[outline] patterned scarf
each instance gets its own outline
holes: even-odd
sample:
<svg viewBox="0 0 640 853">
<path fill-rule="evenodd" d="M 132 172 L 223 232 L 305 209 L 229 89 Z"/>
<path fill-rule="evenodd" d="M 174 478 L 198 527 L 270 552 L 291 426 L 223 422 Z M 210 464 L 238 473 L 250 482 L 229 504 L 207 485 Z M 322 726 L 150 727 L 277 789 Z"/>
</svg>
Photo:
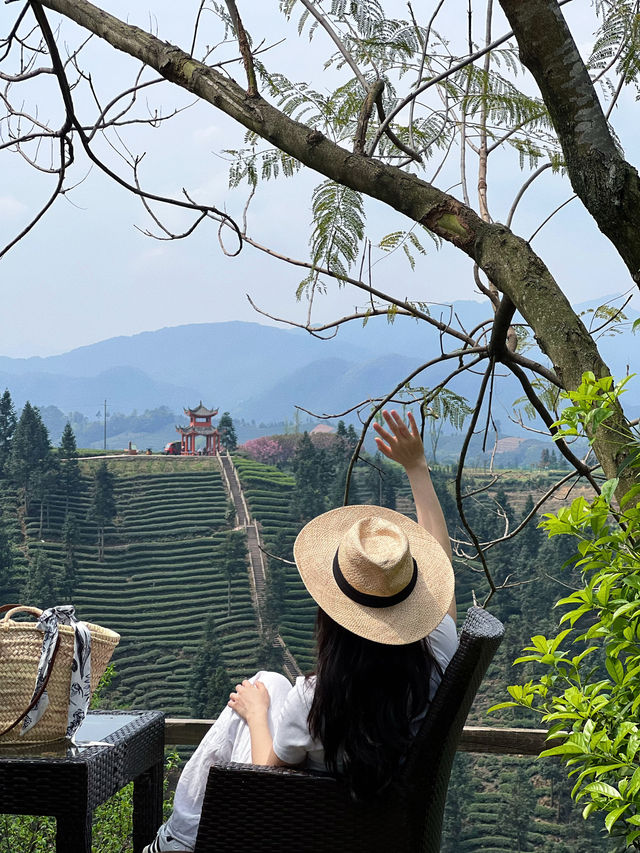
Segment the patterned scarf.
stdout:
<svg viewBox="0 0 640 853">
<path fill-rule="evenodd" d="M 36 696 L 43 684 L 52 665 L 52 660 L 58 637 L 58 624 L 69 625 L 74 628 L 74 647 L 68 713 L 68 723 L 66 736 L 71 739 L 86 716 L 91 696 L 90 678 L 91 672 L 91 635 L 86 623 L 78 621 L 75 616 L 75 609 L 71 604 L 46 609 L 38 619 L 37 628 L 44 633 L 43 643 L 34 692 L 32 698 Z M 21 734 L 28 732 L 40 719 L 50 704 L 46 689 L 36 704 L 25 718 L 21 730 Z"/>
</svg>

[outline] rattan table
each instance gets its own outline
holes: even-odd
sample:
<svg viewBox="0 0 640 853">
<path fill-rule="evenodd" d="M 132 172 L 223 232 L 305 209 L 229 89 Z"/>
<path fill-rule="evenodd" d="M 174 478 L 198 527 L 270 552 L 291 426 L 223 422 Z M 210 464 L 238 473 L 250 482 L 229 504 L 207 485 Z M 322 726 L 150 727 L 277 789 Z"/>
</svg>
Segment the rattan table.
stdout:
<svg viewBox="0 0 640 853">
<path fill-rule="evenodd" d="M 91 712 L 76 734 L 76 742 L 104 742 L 108 745 L 74 747 L 65 743 L 22 747 L 0 746 L 0 814 L 53 815 L 57 821 L 56 853 L 91 853 L 91 827 L 93 810 L 127 784 L 133 780 L 133 853 L 139 853 L 153 838 L 162 818 L 162 779 L 164 752 L 164 715 L 157 711 L 127 711 L 123 712 Z"/>
</svg>

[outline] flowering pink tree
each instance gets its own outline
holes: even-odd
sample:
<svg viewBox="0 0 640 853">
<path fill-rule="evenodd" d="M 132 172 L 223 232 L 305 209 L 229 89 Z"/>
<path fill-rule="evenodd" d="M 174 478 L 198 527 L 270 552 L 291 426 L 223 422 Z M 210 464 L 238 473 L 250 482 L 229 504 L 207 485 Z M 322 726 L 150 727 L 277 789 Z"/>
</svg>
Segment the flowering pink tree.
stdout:
<svg viewBox="0 0 640 853">
<path fill-rule="evenodd" d="M 243 444 L 240 449 L 245 451 L 251 458 L 262 463 L 269 464 L 274 464 L 285 461 L 283 457 L 286 455 L 283 451 L 284 450 L 277 438 L 266 436 L 252 439 Z"/>
</svg>

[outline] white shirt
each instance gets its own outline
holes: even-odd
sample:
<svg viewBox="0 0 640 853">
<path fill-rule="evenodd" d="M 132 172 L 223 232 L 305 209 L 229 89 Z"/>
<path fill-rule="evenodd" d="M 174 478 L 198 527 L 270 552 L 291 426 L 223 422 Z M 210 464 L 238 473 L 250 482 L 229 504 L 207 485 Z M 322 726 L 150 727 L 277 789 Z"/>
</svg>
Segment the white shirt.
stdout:
<svg viewBox="0 0 640 853">
<path fill-rule="evenodd" d="M 303 676 L 297 679 L 287 696 L 276 727 L 273 745 L 273 750 L 280 760 L 289 765 L 298 765 L 304 762 L 309 769 L 321 771 L 326 770 L 323 747 L 319 741 L 312 738 L 308 728 L 307 720 L 314 694 L 315 684 L 315 676 L 307 678 Z M 431 649 L 443 672 L 457 649 L 458 641 L 455 623 L 448 613 L 439 625 L 430 633 L 428 638 Z M 440 681 L 440 674 L 436 671 L 431 672 L 430 698 L 434 696 Z"/>
</svg>

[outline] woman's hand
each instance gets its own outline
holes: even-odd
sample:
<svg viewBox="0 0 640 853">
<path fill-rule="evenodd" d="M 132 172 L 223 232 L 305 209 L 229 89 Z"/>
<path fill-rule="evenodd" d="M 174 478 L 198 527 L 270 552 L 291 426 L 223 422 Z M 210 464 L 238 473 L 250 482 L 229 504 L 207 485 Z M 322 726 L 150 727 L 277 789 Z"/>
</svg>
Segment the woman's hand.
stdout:
<svg viewBox="0 0 640 853">
<path fill-rule="evenodd" d="M 267 688 L 262 682 L 258 681 L 253 683 L 248 680 L 244 680 L 241 684 L 236 685 L 236 692 L 231 692 L 228 706 L 238 713 L 243 719 L 249 723 L 251 719 L 261 716 L 265 716 L 270 704 L 270 697 Z"/>
<path fill-rule="evenodd" d="M 393 409 L 390 414 L 386 409 L 382 414 L 389 430 L 387 430 L 375 421 L 373 425 L 375 430 L 379 434 L 375 438 L 378 449 L 390 459 L 402 465 L 407 471 L 418 466 L 426 466 L 423 444 L 414 418 L 411 412 L 408 413 L 408 424 L 405 424 L 399 414 Z"/>
</svg>

